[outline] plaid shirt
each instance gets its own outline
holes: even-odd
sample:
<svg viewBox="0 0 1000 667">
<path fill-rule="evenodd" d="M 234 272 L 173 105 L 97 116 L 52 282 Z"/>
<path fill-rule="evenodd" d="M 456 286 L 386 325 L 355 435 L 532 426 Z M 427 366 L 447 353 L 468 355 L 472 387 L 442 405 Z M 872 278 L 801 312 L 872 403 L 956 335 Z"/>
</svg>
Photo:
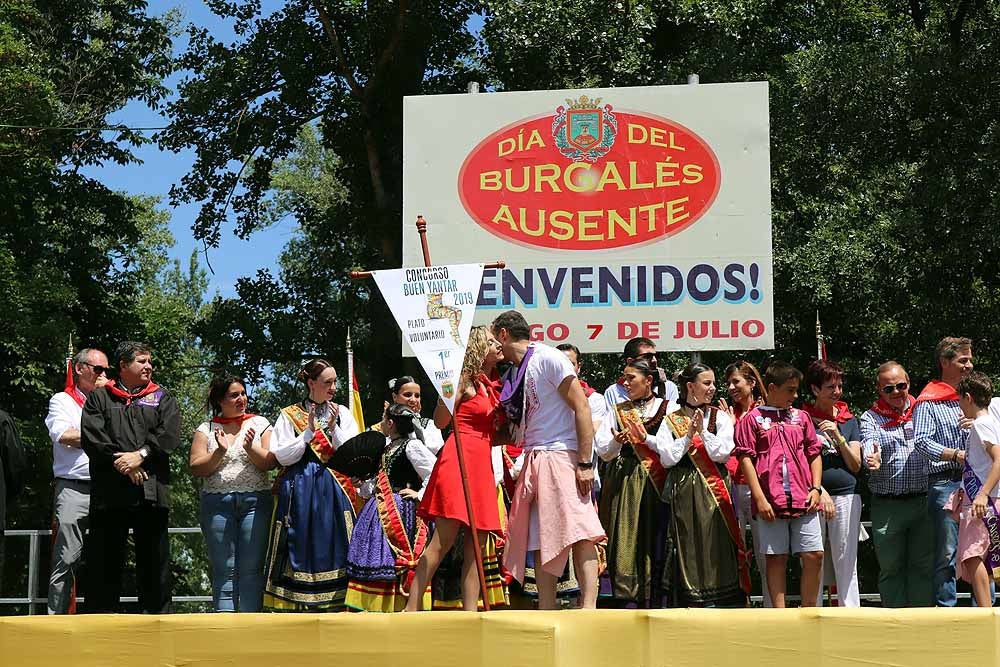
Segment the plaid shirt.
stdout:
<svg viewBox="0 0 1000 667">
<path fill-rule="evenodd" d="M 965 450 L 969 431 L 958 428 L 958 422 L 962 416 L 957 399 L 951 401 L 924 401 L 919 403 L 914 410 L 913 422 L 915 426 L 916 447 L 930 462 L 929 474 L 962 470 L 962 466 L 958 462 L 940 460 L 945 448 Z"/>
<path fill-rule="evenodd" d="M 871 492 L 876 495 L 887 496 L 895 496 L 928 492 L 928 461 L 915 447 L 915 429 L 913 420 L 887 430 L 882 427 L 890 419 L 868 409 L 860 419 L 863 455 L 862 459 L 873 453 L 875 443 L 879 446 L 882 461 L 880 469 L 870 473 L 868 481 Z"/>
</svg>

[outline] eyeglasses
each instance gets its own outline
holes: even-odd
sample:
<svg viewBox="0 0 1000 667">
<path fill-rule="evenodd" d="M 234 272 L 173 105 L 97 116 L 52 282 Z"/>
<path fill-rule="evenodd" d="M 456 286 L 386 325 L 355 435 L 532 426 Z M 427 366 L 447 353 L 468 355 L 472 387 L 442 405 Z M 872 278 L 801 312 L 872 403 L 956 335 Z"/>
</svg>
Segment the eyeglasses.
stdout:
<svg viewBox="0 0 1000 667">
<path fill-rule="evenodd" d="M 881 392 L 887 395 L 891 394 L 895 391 L 904 392 L 908 387 L 908 382 L 901 382 L 894 385 L 889 385 L 882 387 Z"/>
<path fill-rule="evenodd" d="M 91 367 L 95 374 L 98 375 L 106 374 L 111 368 L 99 365 L 95 365 L 88 362 L 80 362 L 85 365 Z"/>
</svg>

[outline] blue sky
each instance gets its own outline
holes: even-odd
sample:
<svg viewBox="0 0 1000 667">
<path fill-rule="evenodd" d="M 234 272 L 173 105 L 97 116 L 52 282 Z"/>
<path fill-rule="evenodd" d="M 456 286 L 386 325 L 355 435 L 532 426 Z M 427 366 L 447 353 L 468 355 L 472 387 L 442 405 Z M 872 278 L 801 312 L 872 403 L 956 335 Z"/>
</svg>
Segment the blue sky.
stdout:
<svg viewBox="0 0 1000 667">
<path fill-rule="evenodd" d="M 114 189 L 136 194 L 156 195 L 163 199 L 163 207 L 173 215 L 170 227 L 176 241 L 170 256 L 180 259 L 184 267 L 193 250 L 202 250 L 202 244 L 194 239 L 191 226 L 198 212 L 198 203 L 171 208 L 167 202 L 167 193 L 188 171 L 194 159 L 194 152 L 189 150 L 177 154 L 162 151 L 154 145 L 148 145 L 134 151 L 143 164 L 122 166 L 110 163 L 103 167 L 87 169 L 87 173 Z M 296 228 L 295 220 L 287 219 L 272 228 L 254 233 L 247 242 L 234 236 L 231 226 L 223 229 L 219 248 L 209 249 L 209 258 L 214 275 L 210 273 L 209 298 L 217 292 L 224 296 L 234 296 L 238 277 L 254 275 L 259 268 L 275 267 L 278 255 Z M 233 38 L 231 27 L 213 14 L 201 0 L 149 0 L 149 13 L 159 15 L 175 8 L 181 11 L 183 24 L 193 23 L 210 29 L 217 38 L 228 41 Z M 108 118 L 110 123 L 120 123 L 135 127 L 162 126 L 167 122 L 163 116 L 139 103 L 132 103 Z M 175 53 L 183 52 L 187 41 L 185 33 L 175 40 Z M 283 3 L 276 0 L 264 0 L 265 11 Z M 176 75 L 165 83 L 173 90 L 182 76 Z M 207 269 L 204 256 L 199 254 L 200 264 Z"/>
<path fill-rule="evenodd" d="M 162 197 L 162 207 L 172 214 L 170 227 L 176 242 L 170 254 L 181 261 L 185 269 L 192 250 L 198 250 L 201 267 L 208 269 L 202 250 L 203 245 L 195 240 L 191 228 L 199 208 L 199 203 L 170 207 L 167 196 L 170 188 L 188 172 L 194 160 L 194 151 L 188 150 L 177 153 L 164 152 L 154 145 L 148 145 L 133 151 L 143 164 L 123 166 L 111 163 L 102 167 L 86 169 L 88 174 L 116 190 Z M 208 259 L 214 273 L 209 273 L 209 299 L 216 293 L 226 297 L 235 296 L 235 283 L 242 276 L 252 276 L 261 268 L 276 268 L 278 255 L 296 230 L 297 224 L 292 218 L 287 218 L 271 228 L 255 232 L 246 242 L 235 236 L 231 225 L 223 228 L 219 247 L 208 250 Z M 221 20 L 207 8 L 203 0 L 149 0 L 148 13 L 160 16 L 175 8 L 181 12 L 183 27 L 192 24 L 209 29 L 216 38 L 230 43 L 235 37 L 230 24 Z M 167 124 L 167 118 L 139 103 L 132 103 L 108 117 L 109 124 L 123 124 L 134 127 L 160 127 Z M 269 13 L 285 4 L 283 0 L 262 0 L 262 12 Z M 175 39 L 174 52 L 180 54 L 186 48 L 187 36 L 184 32 Z M 468 27 L 476 34 L 482 28 L 483 18 L 478 15 L 469 20 Z M 173 90 L 185 74 L 180 72 L 167 80 L 166 85 Z"/>
</svg>

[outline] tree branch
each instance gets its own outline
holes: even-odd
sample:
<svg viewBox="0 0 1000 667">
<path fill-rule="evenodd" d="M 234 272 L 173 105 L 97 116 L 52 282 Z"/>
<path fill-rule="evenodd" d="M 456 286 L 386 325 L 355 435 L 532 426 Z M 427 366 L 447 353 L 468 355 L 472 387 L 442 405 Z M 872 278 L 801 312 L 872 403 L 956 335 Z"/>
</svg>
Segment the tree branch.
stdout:
<svg viewBox="0 0 1000 667">
<path fill-rule="evenodd" d="M 954 16 L 949 17 L 949 25 L 950 41 L 953 58 L 957 63 L 960 54 L 962 33 L 965 20 L 972 6 L 972 0 L 960 0 Z"/>
<path fill-rule="evenodd" d="M 321 0 L 313 0 L 313 4 L 319 15 L 323 28 L 329 39 L 333 48 L 338 61 L 340 74 L 347 80 L 349 86 L 354 94 L 359 94 L 363 93 L 363 89 L 359 84 L 350 68 L 348 64 L 337 33 Z"/>
<path fill-rule="evenodd" d="M 222 218 L 225 218 L 230 204 L 235 192 L 235 190 L 239 184 L 243 173 L 253 159 L 260 146 L 257 146 L 253 148 L 237 173 L 235 179 L 226 199 L 224 207 L 221 214 Z"/>
<path fill-rule="evenodd" d="M 909 0 L 910 14 L 917 31 L 922 32 L 925 27 L 926 18 L 923 6 L 921 0 Z"/>
<path fill-rule="evenodd" d="M 406 16 L 408 12 L 409 0 L 399 0 L 394 34 L 380 56 L 373 71 L 372 79 L 377 79 L 379 75 L 390 62 L 395 53 L 398 49 L 401 42 L 404 31 Z"/>
</svg>

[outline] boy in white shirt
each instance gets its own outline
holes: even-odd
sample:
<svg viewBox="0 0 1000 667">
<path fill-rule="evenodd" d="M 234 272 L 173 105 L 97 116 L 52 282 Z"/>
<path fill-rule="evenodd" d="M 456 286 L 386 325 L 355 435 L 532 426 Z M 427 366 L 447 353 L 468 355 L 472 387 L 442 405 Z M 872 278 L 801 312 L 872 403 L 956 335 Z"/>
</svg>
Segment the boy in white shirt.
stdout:
<svg viewBox="0 0 1000 667">
<path fill-rule="evenodd" d="M 1000 423 L 989 409 L 993 391 L 989 378 L 982 373 L 972 372 L 962 379 L 956 388 L 960 398 L 960 408 L 964 416 L 973 421 L 967 444 L 965 467 L 963 473 L 962 487 L 956 495 L 962 501 L 954 503 L 953 511 L 960 512 L 957 557 L 957 575 L 971 584 L 977 607 L 992 607 L 990 584 L 992 567 L 1000 567 L 1000 513 L 996 507 L 1000 491 Z"/>
</svg>

